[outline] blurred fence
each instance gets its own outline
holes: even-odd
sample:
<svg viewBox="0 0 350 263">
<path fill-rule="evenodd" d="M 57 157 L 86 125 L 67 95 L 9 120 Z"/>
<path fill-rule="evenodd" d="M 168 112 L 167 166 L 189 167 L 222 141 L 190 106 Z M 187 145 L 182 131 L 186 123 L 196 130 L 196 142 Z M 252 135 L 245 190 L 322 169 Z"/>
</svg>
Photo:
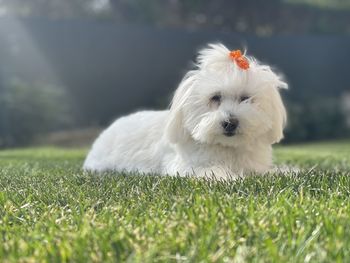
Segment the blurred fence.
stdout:
<svg viewBox="0 0 350 263">
<path fill-rule="evenodd" d="M 37 19 L 0 19 L 0 98 L 10 84 L 15 80 L 28 85 L 28 89 L 34 85 L 46 85 L 65 88 L 66 98 L 59 103 L 67 106 L 70 117 L 75 117 L 70 126 L 105 125 L 118 116 L 142 108 L 163 108 L 167 106 L 172 94 L 184 73 L 189 69 L 198 49 L 209 42 L 222 42 L 231 48 L 248 47 L 248 53 L 255 56 L 260 60 L 274 66 L 285 75 L 291 89 L 283 92 L 289 108 L 290 126 L 286 139 L 290 141 L 346 137 L 348 133 L 345 120 L 348 113 L 342 109 L 341 98 L 345 98 L 350 91 L 349 61 L 350 57 L 350 37 L 342 36 L 276 36 L 264 38 L 243 34 L 159 29 L 143 27 L 121 26 L 112 23 L 85 21 L 56 21 Z M 7 116 L 2 109 L 0 116 L 0 137 L 11 134 L 9 127 L 5 127 Z M 56 130 L 58 125 L 52 125 Z"/>
</svg>

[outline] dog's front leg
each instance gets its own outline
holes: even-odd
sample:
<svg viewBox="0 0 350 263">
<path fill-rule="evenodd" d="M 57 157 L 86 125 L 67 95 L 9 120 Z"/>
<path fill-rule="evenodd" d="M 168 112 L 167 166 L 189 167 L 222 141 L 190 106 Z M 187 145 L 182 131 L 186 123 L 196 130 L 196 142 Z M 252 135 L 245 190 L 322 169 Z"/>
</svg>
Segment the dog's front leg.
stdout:
<svg viewBox="0 0 350 263">
<path fill-rule="evenodd" d="M 198 177 L 202 177 L 212 179 L 235 179 L 242 176 L 241 173 L 238 173 L 233 171 L 227 167 L 221 166 L 209 166 L 211 167 L 199 168 L 193 170 L 194 175 Z"/>
</svg>

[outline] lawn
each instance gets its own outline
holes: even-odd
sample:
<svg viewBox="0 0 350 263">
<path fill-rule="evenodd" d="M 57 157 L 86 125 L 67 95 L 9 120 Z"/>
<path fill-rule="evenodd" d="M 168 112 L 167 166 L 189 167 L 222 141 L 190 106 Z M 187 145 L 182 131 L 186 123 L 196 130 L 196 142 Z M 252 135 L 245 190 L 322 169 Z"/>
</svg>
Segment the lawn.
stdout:
<svg viewBox="0 0 350 263">
<path fill-rule="evenodd" d="M 229 182 L 188 178 L 111 174 L 99 177 L 83 173 L 80 169 L 86 150 L 75 150 L 48 148 L 0 151 L 0 262 L 110 262 L 321 262 L 342 262 L 350 259 L 350 141 L 335 142 L 275 147 L 276 163 L 299 167 L 301 171 L 297 174 L 256 176 Z"/>
</svg>

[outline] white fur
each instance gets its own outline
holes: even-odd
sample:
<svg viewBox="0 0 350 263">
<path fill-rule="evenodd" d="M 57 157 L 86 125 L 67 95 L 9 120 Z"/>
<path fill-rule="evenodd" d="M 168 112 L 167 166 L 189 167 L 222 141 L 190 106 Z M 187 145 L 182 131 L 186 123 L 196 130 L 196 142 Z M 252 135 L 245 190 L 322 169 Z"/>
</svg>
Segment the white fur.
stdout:
<svg viewBox="0 0 350 263">
<path fill-rule="evenodd" d="M 286 113 L 278 89 L 287 88 L 287 84 L 267 66 L 261 64 L 251 57 L 247 57 L 251 67 L 247 70 L 241 70 L 229 57 L 229 50 L 221 44 L 212 44 L 207 48 L 200 51 L 195 69 L 187 73 L 175 93 L 170 110 L 160 111 L 143 111 L 123 117 L 117 120 L 98 137 L 84 163 L 84 169 L 99 172 L 108 170 L 123 171 L 137 171 L 145 173 L 191 175 L 203 176 L 213 174 L 217 177 L 223 177 L 247 174 L 253 172 L 265 172 L 272 167 L 272 144 L 279 142 L 283 137 L 283 130 L 286 120 Z M 227 120 L 229 115 L 234 116 L 240 121 L 235 136 L 228 137 L 223 134 L 222 121 Z M 220 104 L 209 100 L 213 95 L 220 93 L 222 97 Z M 239 102 L 240 95 L 250 95 L 250 100 Z"/>
</svg>

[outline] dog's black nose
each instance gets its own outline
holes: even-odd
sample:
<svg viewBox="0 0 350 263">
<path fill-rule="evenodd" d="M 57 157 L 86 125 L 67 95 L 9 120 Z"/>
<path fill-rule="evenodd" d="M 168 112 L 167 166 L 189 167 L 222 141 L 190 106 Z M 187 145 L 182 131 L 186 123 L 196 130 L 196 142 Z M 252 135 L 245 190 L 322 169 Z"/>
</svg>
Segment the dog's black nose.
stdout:
<svg viewBox="0 0 350 263">
<path fill-rule="evenodd" d="M 227 121 L 222 122 L 222 126 L 224 129 L 224 134 L 227 136 L 233 136 L 235 131 L 239 124 L 239 121 L 237 119 L 233 118 L 232 118 Z"/>
</svg>

